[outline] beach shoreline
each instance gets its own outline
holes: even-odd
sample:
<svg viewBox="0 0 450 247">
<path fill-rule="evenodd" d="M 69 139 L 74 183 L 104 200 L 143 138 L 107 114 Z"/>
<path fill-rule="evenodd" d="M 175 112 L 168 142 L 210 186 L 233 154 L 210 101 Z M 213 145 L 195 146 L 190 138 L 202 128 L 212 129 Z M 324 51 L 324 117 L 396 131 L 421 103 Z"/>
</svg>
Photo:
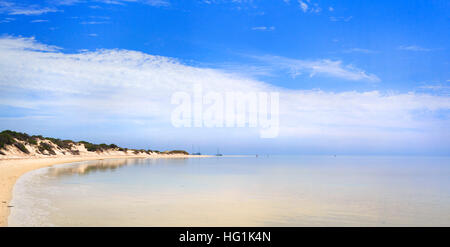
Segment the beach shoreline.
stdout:
<svg viewBox="0 0 450 247">
<path fill-rule="evenodd" d="M 211 157 L 207 155 L 193 155 L 173 154 L 169 155 L 165 154 L 141 155 L 133 155 L 129 154 L 123 155 L 106 155 L 83 155 L 48 157 L 34 157 L 18 158 L 0 159 L 0 227 L 8 225 L 8 217 L 10 213 L 10 207 L 14 205 L 9 205 L 12 198 L 13 189 L 16 182 L 22 175 L 33 170 L 60 164 L 70 163 L 83 161 L 107 159 L 130 158 L 192 158 Z"/>
</svg>

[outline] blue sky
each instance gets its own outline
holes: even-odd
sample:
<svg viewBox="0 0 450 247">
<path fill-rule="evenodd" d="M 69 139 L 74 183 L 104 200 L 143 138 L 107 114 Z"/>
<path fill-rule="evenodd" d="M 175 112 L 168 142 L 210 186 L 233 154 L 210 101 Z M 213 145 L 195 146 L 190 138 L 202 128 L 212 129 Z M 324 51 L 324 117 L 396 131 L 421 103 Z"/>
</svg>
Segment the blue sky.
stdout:
<svg viewBox="0 0 450 247">
<path fill-rule="evenodd" d="M 142 148 L 190 148 L 192 144 L 213 153 L 218 145 L 224 152 L 243 153 L 268 152 L 281 153 L 398 153 L 447 154 L 450 149 L 448 123 L 450 82 L 449 49 L 450 37 L 449 33 L 450 1 L 332 1 L 316 0 L 242 1 L 96 0 L 0 1 L 0 30 L 3 53 L 0 111 L 1 127 L 57 137 L 115 143 Z M 174 81 L 173 90 L 186 85 L 185 81 L 201 80 L 209 70 L 219 74 L 205 84 L 217 88 L 226 82 L 238 88 L 253 85 L 258 89 L 275 86 L 281 92 L 281 101 L 294 98 L 280 110 L 287 112 L 280 120 L 283 126 L 280 137 L 273 140 L 261 140 L 249 130 L 221 129 L 195 130 L 175 129 L 162 120 L 165 116 L 155 111 L 146 112 L 146 108 L 131 114 L 128 107 L 135 109 L 142 104 L 171 105 L 163 99 L 170 97 L 170 89 L 160 86 Z M 110 99 L 99 102 L 104 92 L 123 98 L 132 97 L 137 105 L 119 105 L 128 111 L 120 113 L 81 104 L 94 98 L 96 106 L 111 103 Z M 109 63 L 107 69 L 101 59 L 112 60 L 122 73 L 115 75 L 105 71 L 114 71 Z M 165 75 L 153 70 L 155 63 L 163 64 Z M 145 90 L 159 90 L 168 94 L 142 94 Z M 86 88 L 87 96 L 74 89 L 77 85 Z M 100 79 L 91 66 L 107 74 Z M 140 82 L 141 77 L 150 73 L 156 77 Z M 237 81 L 227 82 L 227 76 L 234 76 Z M 305 103 L 301 100 L 295 101 L 298 97 L 311 99 Z M 157 56 L 149 62 L 144 55 Z M 49 65 L 38 69 L 44 59 Z M 148 87 L 139 92 L 141 83 Z M 175 73 L 190 75 L 179 78 Z M 136 85 L 127 85 L 133 79 Z M 55 102 L 46 101 L 50 96 Z M 304 107 L 300 114 L 298 107 Z M 239 138 L 241 145 L 235 145 Z"/>
</svg>

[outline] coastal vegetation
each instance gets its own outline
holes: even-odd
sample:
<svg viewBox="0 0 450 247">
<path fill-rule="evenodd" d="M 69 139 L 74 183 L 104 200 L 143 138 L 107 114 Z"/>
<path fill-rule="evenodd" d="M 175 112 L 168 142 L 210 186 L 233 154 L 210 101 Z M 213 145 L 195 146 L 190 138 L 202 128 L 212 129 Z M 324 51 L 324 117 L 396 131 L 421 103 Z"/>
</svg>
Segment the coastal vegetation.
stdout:
<svg viewBox="0 0 450 247">
<path fill-rule="evenodd" d="M 24 153 L 29 154 L 29 150 L 21 143 L 14 143 L 14 146 Z"/>
<path fill-rule="evenodd" d="M 45 154 L 45 150 L 46 152 L 47 150 L 48 154 L 52 155 L 56 155 L 55 151 L 53 150 L 52 146 L 47 143 L 43 142 L 41 142 L 38 147 L 39 152 L 43 154 Z"/>
<path fill-rule="evenodd" d="M 169 154 L 181 154 L 188 155 L 189 153 L 183 150 L 174 150 L 170 151 L 166 151 L 162 153 Z"/>
<path fill-rule="evenodd" d="M 65 140 L 49 137 L 44 137 L 41 135 L 29 135 L 25 133 L 8 130 L 0 131 L 0 155 L 5 155 L 9 147 L 13 147 L 25 154 L 30 154 L 29 148 L 37 150 L 37 153 L 45 155 L 57 155 L 57 151 L 63 154 L 69 153 L 73 155 L 80 155 L 80 150 L 76 147 L 83 146 L 89 152 L 96 152 L 98 153 L 112 151 L 119 151 L 127 153 L 130 151 L 134 154 L 148 154 L 150 155 L 154 153 L 159 154 L 189 154 L 183 150 L 174 150 L 161 152 L 157 150 L 133 149 L 124 148 L 114 144 L 104 144 L 106 143 L 96 144 L 85 141 L 79 141 Z"/>
<path fill-rule="evenodd" d="M 79 143 L 84 144 L 85 148 L 89 151 L 96 152 L 102 152 L 107 150 L 114 149 L 112 150 L 118 149 L 118 146 L 114 144 L 112 144 L 108 145 L 103 143 L 101 144 L 95 144 L 84 141 L 81 141 L 77 143 Z"/>
<path fill-rule="evenodd" d="M 27 143 L 37 144 L 37 143 L 34 136 L 29 136 L 28 134 L 7 130 L 0 132 L 0 149 L 2 149 L 7 145 L 14 145 L 16 142 L 16 140 L 23 141 Z"/>
</svg>

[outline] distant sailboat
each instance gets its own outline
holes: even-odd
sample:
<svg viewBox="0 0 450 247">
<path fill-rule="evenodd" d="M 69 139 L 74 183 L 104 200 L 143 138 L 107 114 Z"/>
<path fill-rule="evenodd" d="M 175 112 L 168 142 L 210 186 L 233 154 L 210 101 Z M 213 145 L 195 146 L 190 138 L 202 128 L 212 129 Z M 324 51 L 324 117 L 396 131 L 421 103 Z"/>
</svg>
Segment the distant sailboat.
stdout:
<svg viewBox="0 0 450 247">
<path fill-rule="evenodd" d="M 216 156 L 222 156 L 224 155 L 219 152 L 219 148 L 217 148 L 217 151 Z"/>
<path fill-rule="evenodd" d="M 192 153 L 193 151 L 192 155 L 201 155 L 200 150 L 199 152 L 195 152 L 194 149 L 194 145 L 192 145 Z"/>
</svg>

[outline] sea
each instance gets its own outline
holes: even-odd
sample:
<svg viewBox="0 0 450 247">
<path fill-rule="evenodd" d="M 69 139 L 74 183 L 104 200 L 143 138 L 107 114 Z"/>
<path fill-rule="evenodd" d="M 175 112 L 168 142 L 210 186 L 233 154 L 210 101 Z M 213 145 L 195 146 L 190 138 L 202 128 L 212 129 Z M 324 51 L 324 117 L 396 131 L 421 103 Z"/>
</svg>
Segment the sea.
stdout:
<svg viewBox="0 0 450 247">
<path fill-rule="evenodd" d="M 258 156 L 228 156 L 160 159 L 152 158 L 109 159 L 62 164 L 29 172 L 20 177 L 14 187 L 11 212 L 8 221 L 8 226 L 450 226 L 450 157 L 392 156 L 355 156 L 262 155 Z"/>
</svg>

